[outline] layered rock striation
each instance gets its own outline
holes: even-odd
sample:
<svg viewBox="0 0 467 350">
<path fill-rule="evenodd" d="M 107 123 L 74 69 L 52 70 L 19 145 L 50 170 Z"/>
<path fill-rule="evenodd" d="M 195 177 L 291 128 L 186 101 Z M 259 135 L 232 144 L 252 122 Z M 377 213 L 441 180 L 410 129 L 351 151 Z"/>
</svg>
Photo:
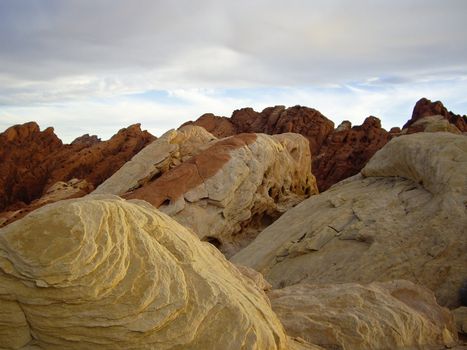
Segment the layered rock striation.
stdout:
<svg viewBox="0 0 467 350">
<path fill-rule="evenodd" d="M 251 279 L 245 277 L 210 244 L 200 242 L 197 237 L 173 220 L 142 201 L 126 201 L 114 196 L 88 196 L 81 199 L 68 200 L 43 207 L 0 230 L 0 343 L 2 348 L 13 349 L 217 349 L 287 349 L 287 338 L 264 293 L 258 289 Z"/>
</svg>

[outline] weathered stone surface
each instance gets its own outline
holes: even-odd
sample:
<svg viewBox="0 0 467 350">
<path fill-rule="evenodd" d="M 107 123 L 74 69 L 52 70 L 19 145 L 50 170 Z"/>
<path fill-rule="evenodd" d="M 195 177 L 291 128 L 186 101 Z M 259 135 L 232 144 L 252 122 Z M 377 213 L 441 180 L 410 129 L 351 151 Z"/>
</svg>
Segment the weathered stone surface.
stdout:
<svg viewBox="0 0 467 350">
<path fill-rule="evenodd" d="M 88 196 L 84 198 L 64 201 L 43 207 L 0 230 L 0 344 L 9 348 L 68 349 L 287 349 L 287 338 L 265 295 L 250 279 L 246 278 L 215 249 L 209 244 L 200 242 L 198 238 L 183 227 L 145 202 L 139 201 L 128 202 L 113 196 Z"/>
<path fill-rule="evenodd" d="M 214 136 L 201 127 L 187 125 L 177 130 L 171 130 L 144 148 L 125 164 L 109 178 L 100 185 L 94 192 L 96 194 L 110 194 L 121 195 L 125 193 L 136 189 L 158 178 L 163 174 L 196 154 L 211 141 L 217 140 Z"/>
<path fill-rule="evenodd" d="M 288 133 L 270 136 L 262 134 L 242 134 L 217 141 L 203 151 L 144 186 L 125 196 L 127 198 L 134 198 L 146 200 L 184 225 L 197 233 L 199 237 L 212 243 L 222 250 L 226 255 L 230 255 L 250 242 L 257 233 L 286 211 L 310 195 L 317 193 L 316 184 L 310 169 L 310 156 L 307 140 L 299 134 Z"/>
<path fill-rule="evenodd" d="M 459 304 L 458 291 L 467 273 L 467 236 L 465 232 L 467 216 L 467 137 L 442 132 L 436 133 L 421 133 L 394 138 L 370 160 L 362 173 L 339 183 L 320 195 L 311 197 L 290 210 L 259 234 L 255 240 L 231 259 L 234 263 L 249 266 L 262 273 L 274 288 L 288 286 L 299 282 L 332 283 L 355 282 L 366 283 L 396 279 L 406 279 L 422 285 L 434 291 L 441 305 L 454 306 Z M 319 239 L 318 246 L 315 241 L 324 233 L 327 238 Z"/>
<path fill-rule="evenodd" d="M 406 129 L 405 128 L 403 134 L 409 134 L 419 132 L 450 132 L 456 134 L 461 134 L 461 132 L 455 125 L 450 123 L 447 119 L 440 115 L 436 115 L 432 116 L 428 116 L 424 117 L 418 119 L 414 122 Z"/>
<path fill-rule="evenodd" d="M 102 140 L 95 135 L 93 135 L 85 134 L 77 138 L 73 141 L 72 140 L 71 145 L 78 145 L 91 146 L 100 142 Z"/>
<path fill-rule="evenodd" d="M 361 126 L 354 126 L 352 129 L 349 122 L 341 124 L 334 132 L 329 135 L 320 149 L 319 153 L 313 161 L 313 172 L 316 176 L 320 192 L 324 191 L 334 184 L 344 179 L 356 174 L 363 168 L 370 158 L 392 138 L 391 134 L 381 127 L 381 123 L 379 119 L 374 117 L 368 117 Z"/>
<path fill-rule="evenodd" d="M 449 310 L 439 306 L 432 292 L 405 280 L 398 280 L 389 282 L 364 285 L 351 283 L 341 284 L 299 284 L 268 292 L 273 309 L 279 317 L 289 335 L 302 338 L 311 343 L 317 344 L 326 349 L 340 349 L 345 350 L 362 349 L 385 349 L 389 350 L 404 349 L 438 349 L 455 345 L 457 341 L 457 333 L 454 320 Z"/>
<path fill-rule="evenodd" d="M 27 212 L 37 208 L 37 200 L 43 196 L 47 196 L 47 203 L 51 200 L 49 189 L 57 183 L 66 182 L 75 179 L 79 181 L 86 181 L 88 185 L 80 187 L 83 195 L 91 190 L 112 174 L 149 142 L 153 140 L 153 136 L 146 132 L 141 130 L 138 124 L 122 130 L 108 141 L 100 142 L 93 137 L 79 138 L 70 145 L 63 145 L 51 128 L 41 131 L 35 122 L 13 126 L 0 135 L 0 213 L 4 217 L 18 211 Z M 61 198 L 66 198 L 61 190 Z"/>
<path fill-rule="evenodd" d="M 446 109 L 442 102 L 438 101 L 433 102 L 425 98 L 421 98 L 416 104 L 413 110 L 412 116 L 410 120 L 404 125 L 403 130 L 408 128 L 419 119 L 429 116 L 440 115 L 450 123 L 454 125 L 458 129 L 462 132 L 467 132 L 467 116 L 457 115 L 451 112 Z"/>
<path fill-rule="evenodd" d="M 43 196 L 26 206 L 16 210 L 5 211 L 0 214 L 0 227 L 2 227 L 25 216 L 30 212 L 44 205 L 66 199 L 77 198 L 81 197 L 92 191 L 93 187 L 84 180 L 73 179 L 65 183 L 61 181 L 58 182 L 48 189 Z"/>
<path fill-rule="evenodd" d="M 286 108 L 283 106 L 267 107 L 261 112 L 257 112 L 250 108 L 245 108 L 234 111 L 231 118 L 219 117 L 212 114 L 205 114 L 194 122 L 184 123 L 201 126 L 217 137 L 224 137 L 242 133 L 265 133 L 271 135 L 285 133 L 298 133 L 304 136 L 308 139 L 311 153 L 313 155 L 318 154 L 319 149 L 324 141 L 334 128 L 334 123 L 321 114 L 320 112 L 314 109 L 302 106 L 297 106 Z"/>
<path fill-rule="evenodd" d="M 73 146 L 68 146 L 59 153 L 50 155 L 50 161 L 52 170 L 47 182 L 47 187 L 59 181 L 67 181 L 73 178 L 84 179 L 95 187 L 109 177 L 143 148 L 149 143 L 153 141 L 154 137 L 146 131 L 142 131 L 139 124 L 135 124 L 121 130 L 109 140 L 91 145 L 90 147 L 85 147 L 77 151 Z"/>
<path fill-rule="evenodd" d="M 467 306 L 463 306 L 453 310 L 453 314 L 456 322 L 458 332 L 463 334 L 467 334 Z"/>
<path fill-rule="evenodd" d="M 39 198 L 42 194 L 48 179 L 47 157 L 59 150 L 63 148 L 63 144 L 54 133 L 52 128 L 48 128 L 41 132 L 39 126 L 33 122 L 20 125 L 16 125 L 9 128 L 4 132 L 0 134 L 0 212 L 10 205 L 17 202 L 29 203 L 33 200 Z"/>
<path fill-rule="evenodd" d="M 457 331 L 460 333 L 467 334 L 467 306 L 461 306 L 451 312 L 454 314 L 454 318 L 456 321 Z"/>
</svg>

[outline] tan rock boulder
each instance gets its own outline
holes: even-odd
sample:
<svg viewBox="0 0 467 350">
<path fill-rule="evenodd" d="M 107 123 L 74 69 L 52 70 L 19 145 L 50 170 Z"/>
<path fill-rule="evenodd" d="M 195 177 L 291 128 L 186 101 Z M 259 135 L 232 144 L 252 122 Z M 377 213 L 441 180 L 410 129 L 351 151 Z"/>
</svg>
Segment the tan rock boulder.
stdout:
<svg viewBox="0 0 467 350">
<path fill-rule="evenodd" d="M 212 243 L 221 249 L 226 255 L 230 255 L 247 244 L 265 227 L 270 224 L 283 213 L 317 191 L 315 180 L 311 172 L 310 157 L 307 139 L 297 134 L 288 133 L 279 135 L 251 134 L 242 134 L 216 141 L 202 152 L 124 197 L 146 200 L 182 224 L 197 233 L 199 237 Z"/>
<path fill-rule="evenodd" d="M 359 350 L 373 349 L 384 350 L 409 349 L 438 349 L 455 345 L 457 341 L 457 334 L 453 318 L 449 310 L 439 306 L 432 292 L 405 280 L 397 280 L 389 282 L 364 285 L 351 283 L 341 284 L 299 284 L 272 291 L 269 294 L 273 309 L 279 317 L 289 335 L 302 338 L 311 343 L 317 344 L 326 349 Z"/>
<path fill-rule="evenodd" d="M 210 244 L 200 242 L 198 238 L 173 220 L 142 201 L 129 202 L 113 196 L 88 196 L 45 206 L 0 230 L 0 343 L 2 348 L 71 349 L 287 349 L 287 339 L 280 323 L 270 308 L 267 298 L 250 279 L 245 277 Z"/>
<path fill-rule="evenodd" d="M 450 123 L 447 119 L 440 115 L 435 115 L 433 116 L 429 116 L 423 117 L 417 120 L 411 124 L 408 128 L 403 130 L 403 134 L 409 134 L 419 132 L 450 132 L 456 134 L 463 134 L 455 125 Z"/>
<path fill-rule="evenodd" d="M 234 263 L 249 266 L 262 273 L 274 288 L 283 287 L 301 282 L 326 283 L 340 283 L 351 282 L 366 283 L 399 279 L 406 279 L 434 290 L 440 304 L 446 306 L 459 306 L 458 292 L 467 273 L 467 207 L 467 137 L 442 132 L 437 133 L 421 133 L 398 137 L 392 140 L 372 158 L 360 174 L 341 182 L 322 194 L 311 197 L 289 211 L 259 234 L 255 241 L 231 258 Z"/>
<path fill-rule="evenodd" d="M 218 140 L 202 127 L 188 125 L 183 127 L 178 130 L 171 130 L 167 132 L 162 136 L 148 145 L 137 154 L 97 188 L 93 193 L 96 194 L 110 194 L 121 195 L 129 191 L 134 190 L 159 177 L 164 173 L 196 154 L 211 141 Z"/>
</svg>

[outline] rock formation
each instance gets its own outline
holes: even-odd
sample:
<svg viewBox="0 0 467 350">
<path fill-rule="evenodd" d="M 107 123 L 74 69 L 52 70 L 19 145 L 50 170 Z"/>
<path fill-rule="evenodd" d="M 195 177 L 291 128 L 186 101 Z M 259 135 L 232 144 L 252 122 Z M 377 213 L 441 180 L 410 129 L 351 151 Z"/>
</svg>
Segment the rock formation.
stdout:
<svg viewBox="0 0 467 350">
<path fill-rule="evenodd" d="M 167 132 L 159 138 L 145 147 L 110 177 L 99 186 L 94 192 L 96 194 L 109 194 L 122 195 L 129 191 L 134 190 L 156 179 L 166 172 L 197 154 L 204 148 L 206 148 L 208 143 L 217 139 L 203 128 L 196 126 L 185 126 L 177 130 L 171 130 Z"/>
<path fill-rule="evenodd" d="M 272 311 L 265 295 L 250 279 L 245 277 L 210 244 L 200 242 L 197 237 L 173 220 L 142 201 L 126 201 L 114 196 L 88 196 L 81 199 L 68 200 L 43 207 L 0 230 L 0 343 L 2 348 L 19 349 L 197 349 L 287 349 L 287 340 L 280 322 Z"/>
<path fill-rule="evenodd" d="M 26 206 L 46 193 L 51 187 L 60 182 L 67 182 L 73 179 L 84 180 L 89 184 L 88 191 L 98 185 L 113 173 L 154 138 L 147 131 L 141 131 L 138 123 L 120 131 L 108 141 L 100 142 L 93 137 L 87 137 L 79 138 L 70 145 L 63 145 L 50 127 L 41 132 L 37 123 L 30 123 L 13 126 L 0 135 L 0 211 L 16 211 L 21 209 L 30 210 Z"/>
<path fill-rule="evenodd" d="M 446 120 L 453 125 L 462 132 L 467 132 L 467 116 L 463 116 L 457 115 L 447 110 L 443 104 L 439 101 L 433 102 L 425 98 L 421 98 L 416 104 L 413 110 L 412 116 L 410 120 L 405 124 L 403 128 L 406 129 L 410 127 L 414 123 L 421 118 L 438 115 L 442 116 Z"/>
<path fill-rule="evenodd" d="M 207 148 L 150 182 L 125 196 L 127 198 L 144 199 L 198 234 L 200 238 L 209 241 L 221 249 L 225 254 L 230 255 L 250 242 L 256 234 L 287 210 L 312 194 L 317 193 L 315 180 L 310 171 L 310 157 L 307 139 L 297 134 L 288 133 L 270 136 L 262 134 L 242 134 L 212 142 Z M 136 159 L 133 164 L 123 168 L 99 188 L 95 193 L 121 193 L 124 188 L 137 187 L 138 178 L 147 179 L 152 172 L 154 162 L 149 160 L 150 167 L 139 174 L 134 181 L 125 181 L 138 172 L 130 170 L 139 163 Z M 150 149 L 144 151 L 148 156 L 140 157 L 149 159 Z M 123 188 L 117 184 L 126 183 Z"/>
<path fill-rule="evenodd" d="M 329 283 L 358 282 L 366 283 L 396 279 L 406 279 L 422 285 L 434 291 L 440 304 L 451 307 L 459 304 L 458 291 L 467 273 L 467 237 L 464 232 L 467 225 L 467 176 L 467 137 L 447 133 L 419 133 L 394 138 L 381 150 L 376 153 L 360 174 L 341 182 L 322 194 L 311 197 L 289 211 L 267 228 L 247 247 L 231 258 L 233 262 L 251 267 L 263 273 L 274 288 L 292 285 L 300 282 Z"/>
<path fill-rule="evenodd" d="M 39 126 L 33 122 L 20 125 L 16 125 L 9 128 L 4 132 L 0 134 L 0 211 L 2 211 L 8 206 L 14 203 L 20 202 L 29 203 L 33 200 L 40 197 L 48 180 L 47 157 L 63 148 L 63 144 L 54 133 L 53 128 L 48 128 L 41 132 Z"/>
<path fill-rule="evenodd" d="M 288 132 L 298 133 L 308 138 L 313 164 L 313 173 L 315 174 L 320 191 L 324 191 L 335 183 L 359 172 L 374 153 L 386 144 L 391 138 L 391 134 L 382 128 L 379 119 L 369 116 L 362 125 L 351 127 L 351 122 L 345 121 L 334 130 L 334 124 L 317 110 L 311 108 L 299 106 L 287 108 L 283 106 L 267 107 L 260 113 L 255 111 L 251 108 L 245 108 L 234 111 L 231 118 L 219 117 L 212 114 L 205 114 L 194 122 L 185 123 L 201 126 L 217 137 L 224 137 L 240 133 L 264 133 L 272 135 Z"/>
<path fill-rule="evenodd" d="M 301 283 L 269 292 L 269 296 L 273 309 L 279 317 L 289 335 L 302 338 L 311 343 L 319 345 L 326 349 L 358 350 L 387 349 L 440 349 L 454 346 L 457 341 L 457 332 L 454 320 L 449 310 L 439 306 L 432 292 L 405 280 L 397 280 L 383 283 L 376 282 L 366 285 L 352 283 L 340 284 L 313 284 Z"/>
<path fill-rule="evenodd" d="M 455 125 L 451 123 L 441 115 L 435 115 L 429 116 L 419 118 L 414 122 L 407 128 L 403 130 L 402 134 L 410 134 L 420 132 L 443 132 L 441 131 L 450 132 L 456 134 L 461 134 L 461 132 Z"/>
<path fill-rule="evenodd" d="M 364 167 L 370 158 L 392 138 L 391 134 L 382 128 L 380 119 L 370 116 L 364 122 L 361 126 L 355 126 L 352 128 L 350 122 L 344 122 L 329 135 L 321 147 L 318 154 L 313 162 L 313 172 L 316 177 L 320 192 L 325 191 L 334 184 L 340 181 L 356 174 Z"/>
</svg>

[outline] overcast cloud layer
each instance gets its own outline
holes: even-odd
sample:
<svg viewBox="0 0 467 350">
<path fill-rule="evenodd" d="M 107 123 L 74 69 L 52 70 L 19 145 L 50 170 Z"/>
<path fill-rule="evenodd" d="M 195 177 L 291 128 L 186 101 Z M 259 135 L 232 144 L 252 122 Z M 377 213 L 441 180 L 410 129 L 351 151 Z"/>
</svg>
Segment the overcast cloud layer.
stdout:
<svg viewBox="0 0 467 350">
<path fill-rule="evenodd" d="M 379 115 L 385 127 L 400 126 L 409 118 L 414 103 L 422 96 L 441 100 L 455 112 L 465 114 L 467 110 L 467 28 L 465 24 L 467 5 L 466 0 L 326 1 L 293 0 L 283 1 L 194 1 L 120 0 L 30 1 L 2 0 L 0 7 L 0 129 L 31 120 L 37 120 L 42 127 L 54 125 L 59 136 L 68 141 L 83 133 L 94 133 L 106 138 L 122 127 L 138 122 L 157 135 L 207 111 L 229 116 L 233 109 L 249 106 L 259 109 L 276 104 L 294 105 L 301 104 L 316 108 L 338 123 L 345 118 L 360 124 L 368 114 Z"/>
</svg>

